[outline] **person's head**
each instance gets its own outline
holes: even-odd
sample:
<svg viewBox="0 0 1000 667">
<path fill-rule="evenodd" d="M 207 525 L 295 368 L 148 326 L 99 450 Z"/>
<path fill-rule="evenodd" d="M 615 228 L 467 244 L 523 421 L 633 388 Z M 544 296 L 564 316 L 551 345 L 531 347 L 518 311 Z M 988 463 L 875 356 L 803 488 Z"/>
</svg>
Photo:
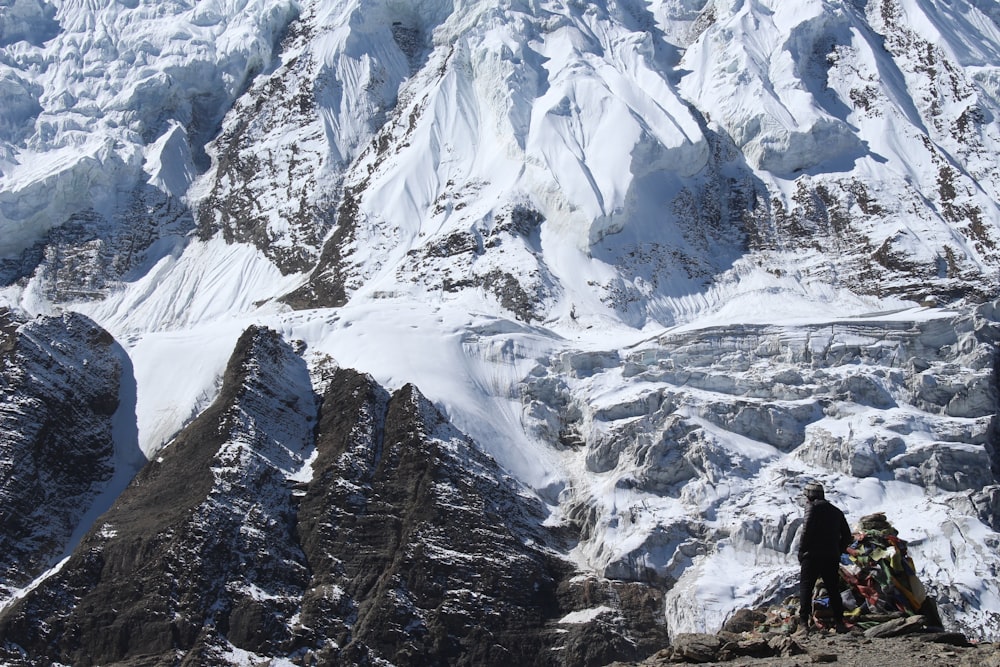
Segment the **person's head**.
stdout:
<svg viewBox="0 0 1000 667">
<path fill-rule="evenodd" d="M 817 500 L 821 500 L 825 498 L 825 494 L 823 486 L 819 483 L 814 481 L 807 484 L 804 489 L 803 494 L 808 501 L 812 502 Z"/>
</svg>

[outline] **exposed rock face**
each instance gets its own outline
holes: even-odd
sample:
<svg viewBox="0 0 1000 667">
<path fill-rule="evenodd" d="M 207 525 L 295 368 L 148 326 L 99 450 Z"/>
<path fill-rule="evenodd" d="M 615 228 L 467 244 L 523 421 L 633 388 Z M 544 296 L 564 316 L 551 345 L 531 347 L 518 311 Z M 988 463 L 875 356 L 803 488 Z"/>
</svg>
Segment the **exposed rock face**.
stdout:
<svg viewBox="0 0 1000 667">
<path fill-rule="evenodd" d="M 53 303 L 100 300 L 112 293 L 130 273 L 143 264 L 160 258 L 160 253 L 182 243 L 182 238 L 194 228 L 191 212 L 152 185 L 144 184 L 138 186 L 127 196 L 121 210 L 110 220 L 92 210 L 76 213 L 62 225 L 50 231 L 45 240 L 24 252 L 19 261 L 0 261 L 0 276 L 6 283 L 31 277 Z"/>
<path fill-rule="evenodd" d="M 42 586 L 7 610 L 0 624 L 0 636 L 26 653 L 29 662 L 48 660 L 82 665 L 137 661 L 143 656 L 171 656 L 180 649 L 195 663 L 210 661 L 208 654 L 227 634 L 249 648 L 273 645 L 287 636 L 282 614 L 292 612 L 287 600 L 301 594 L 308 574 L 304 558 L 294 538 L 294 513 L 285 475 L 302 467 L 315 413 L 305 366 L 273 332 L 251 328 L 241 339 L 226 373 L 225 385 L 218 400 L 175 440 L 168 450 L 145 467 L 109 512 L 97 523 L 68 562 Z"/>
<path fill-rule="evenodd" d="M 246 95 L 239 99 L 229 121 L 208 149 L 215 159 L 207 178 L 209 191 L 197 210 L 199 233 L 206 238 L 220 231 L 228 243 L 251 243 L 268 256 L 283 273 L 308 270 L 317 260 L 321 240 L 329 229 L 332 205 L 331 184 L 325 180 L 323 141 L 324 123 L 318 108 L 329 94 L 323 81 L 328 79 L 322 59 L 306 47 L 312 38 L 315 7 L 309 6 L 305 16 L 291 24 L 282 42 L 284 61 L 273 73 L 258 78 Z M 273 186 L 278 182 L 287 184 L 287 188 L 279 193 Z M 297 141 L 287 141 L 283 137 L 297 132 Z M 260 140 L 265 137 L 268 148 L 262 150 Z"/>
<path fill-rule="evenodd" d="M 123 367 L 117 344 L 108 333 L 84 316 L 74 314 L 23 321 L 4 309 L 0 314 L 0 591 L 4 598 L 25 585 L 60 558 L 73 531 L 113 473 L 116 465 L 112 418 L 118 406 Z"/>
<path fill-rule="evenodd" d="M 390 395 L 370 378 L 349 370 L 336 370 L 321 401 L 314 395 L 305 363 L 274 331 L 253 327 L 241 337 L 228 368 L 220 397 L 139 475 L 62 568 L 0 615 L 0 657 L 15 665 L 51 661 L 73 664 L 155 664 L 179 660 L 186 664 L 229 664 L 241 656 L 289 658 L 306 664 L 487 665 L 594 665 L 646 656 L 668 640 L 662 618 L 662 593 L 646 585 L 572 579 L 575 570 L 560 554 L 567 550 L 566 536 L 543 526 L 547 513 L 538 500 L 526 494 L 410 384 Z"/>
<path fill-rule="evenodd" d="M 391 397 L 365 377 L 340 370 L 325 397 L 313 481 L 307 486 L 300 510 L 299 532 L 314 575 L 302 614 L 302 625 L 316 637 L 311 643 L 322 663 L 332 660 L 355 664 L 375 664 L 380 658 L 399 665 L 440 664 L 530 664 L 539 645 L 538 630 L 559 612 L 555 586 L 568 571 L 545 545 L 551 538 L 541 528 L 542 508 L 526 498 L 512 496 L 513 487 L 492 461 L 482 456 L 409 384 Z M 339 650 L 323 649 L 323 637 L 335 637 Z"/>
</svg>

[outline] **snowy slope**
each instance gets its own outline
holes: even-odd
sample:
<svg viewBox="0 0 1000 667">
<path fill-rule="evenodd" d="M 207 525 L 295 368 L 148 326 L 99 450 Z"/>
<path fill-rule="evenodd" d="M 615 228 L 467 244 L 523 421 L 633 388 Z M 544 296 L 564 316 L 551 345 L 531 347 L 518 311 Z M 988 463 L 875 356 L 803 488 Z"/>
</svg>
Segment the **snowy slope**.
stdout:
<svg viewBox="0 0 1000 667">
<path fill-rule="evenodd" d="M 582 536 L 572 555 L 581 566 L 610 577 L 655 581 L 674 592 L 664 612 L 671 629 L 715 628 L 732 608 L 764 599 L 786 588 L 795 569 L 788 553 L 799 513 L 792 496 L 805 477 L 822 478 L 852 517 L 883 509 L 915 545 L 916 562 L 971 633 L 998 636 L 1000 593 L 996 588 L 998 511 L 994 309 L 1000 272 L 1000 14 L 988 0 L 818 0 L 478 1 L 313 0 L 153 1 L 17 0 L 0 7 L 0 303 L 33 314 L 77 310 L 104 326 L 129 352 L 137 384 L 136 421 L 140 448 L 151 458 L 215 399 L 234 343 L 249 325 L 267 326 L 303 346 L 318 389 L 329 361 L 370 374 L 391 390 L 412 382 L 462 430 L 550 506 L 553 523 L 566 522 Z"/>
</svg>

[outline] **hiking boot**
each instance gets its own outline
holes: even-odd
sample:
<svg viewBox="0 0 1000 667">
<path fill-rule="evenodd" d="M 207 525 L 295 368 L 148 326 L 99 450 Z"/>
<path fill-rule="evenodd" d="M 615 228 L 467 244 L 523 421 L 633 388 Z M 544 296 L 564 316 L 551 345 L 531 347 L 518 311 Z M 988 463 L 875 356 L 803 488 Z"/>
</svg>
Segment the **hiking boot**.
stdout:
<svg viewBox="0 0 1000 667">
<path fill-rule="evenodd" d="M 811 623 L 809 619 L 799 619 L 797 628 L 793 634 L 793 636 L 803 637 L 807 637 L 814 628 Z"/>
</svg>

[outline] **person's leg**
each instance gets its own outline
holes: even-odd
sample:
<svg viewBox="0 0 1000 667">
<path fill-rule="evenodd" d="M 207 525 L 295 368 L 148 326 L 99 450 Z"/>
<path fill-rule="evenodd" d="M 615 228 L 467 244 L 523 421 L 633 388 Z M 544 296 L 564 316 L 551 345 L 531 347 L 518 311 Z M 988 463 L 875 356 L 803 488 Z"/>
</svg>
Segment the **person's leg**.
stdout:
<svg viewBox="0 0 1000 667">
<path fill-rule="evenodd" d="M 835 561 L 830 563 L 824 563 L 821 575 L 829 596 L 829 604 L 833 617 L 834 622 L 838 624 L 842 623 L 844 612 L 843 602 L 841 598 L 840 591 L 839 563 Z"/>
<path fill-rule="evenodd" d="M 818 575 L 816 567 L 808 560 L 803 560 L 800 565 L 800 580 L 799 599 L 800 605 L 799 618 L 804 624 L 808 623 L 812 616 L 812 611 L 813 591 Z"/>
</svg>

